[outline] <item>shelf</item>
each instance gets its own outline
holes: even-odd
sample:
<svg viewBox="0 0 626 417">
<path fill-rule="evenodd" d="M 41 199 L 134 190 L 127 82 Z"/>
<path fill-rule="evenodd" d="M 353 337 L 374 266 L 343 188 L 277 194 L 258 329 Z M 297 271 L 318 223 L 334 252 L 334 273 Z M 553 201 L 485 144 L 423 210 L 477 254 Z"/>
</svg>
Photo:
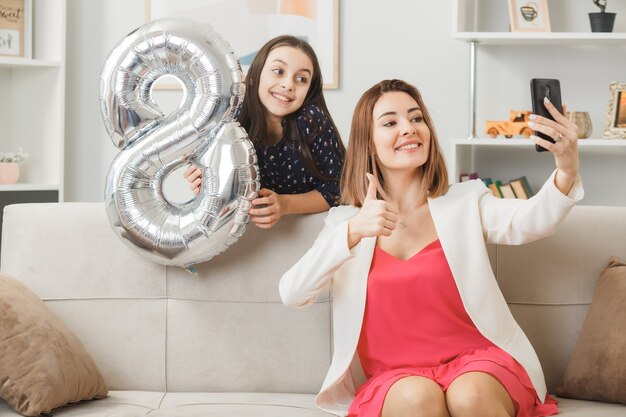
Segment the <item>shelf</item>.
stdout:
<svg viewBox="0 0 626 417">
<path fill-rule="evenodd" d="M 550 45 L 587 46 L 626 46 L 626 33 L 597 33 L 575 32 L 517 32 L 513 33 L 509 32 L 453 32 L 451 36 L 455 39 L 468 42 L 476 41 L 483 45 Z"/>
<path fill-rule="evenodd" d="M 461 145 L 487 147 L 530 147 L 534 146 L 534 142 L 530 139 L 520 138 L 503 139 L 501 138 L 478 138 L 474 139 L 462 138 L 451 140 L 453 145 Z M 578 143 L 579 147 L 579 150 L 595 148 L 608 148 L 606 147 L 626 148 L 626 139 L 602 139 L 590 138 L 588 139 L 579 139 Z"/>
<path fill-rule="evenodd" d="M 591 2 L 584 5 L 569 1 L 550 2 L 550 22 L 554 32 L 509 32 L 505 24 L 510 23 L 509 3 L 498 0 L 453 0 L 451 37 L 457 41 L 466 43 L 469 53 L 468 71 L 469 79 L 469 122 L 467 136 L 459 135 L 449 140 L 446 156 L 450 182 L 458 181 L 460 174 L 477 172 L 482 176 L 505 181 L 525 175 L 533 189 L 539 189 L 555 167 L 554 156 L 549 152 L 536 153 L 534 141 L 519 135 L 507 140 L 502 136 L 490 138 L 482 129 L 484 121 L 477 117 L 477 108 L 487 108 L 486 115 L 491 114 L 498 99 L 519 102 L 524 99 L 517 93 L 512 92 L 510 99 L 499 95 L 492 100 L 477 88 L 494 77 L 492 88 L 500 89 L 539 76 L 550 78 L 562 78 L 581 91 L 577 99 L 598 113 L 606 108 L 605 96 L 600 104 L 598 91 L 619 77 L 619 68 L 623 68 L 626 49 L 626 27 L 618 25 L 613 33 L 591 33 L 587 13 L 593 9 Z M 582 204 L 625 206 L 626 202 L 623 180 L 626 174 L 626 139 L 601 139 L 605 120 L 594 119 L 595 138 L 578 140 L 580 171 L 585 187 L 585 197 Z M 625 13 L 626 6 L 618 3 L 611 12 Z M 478 58 L 484 59 L 486 64 L 478 65 Z M 481 71 L 480 83 L 477 76 L 477 66 Z"/>
<path fill-rule="evenodd" d="M 43 60 L 25 58 L 5 57 L 0 57 L 0 67 L 5 68 L 43 68 L 48 67 L 52 68 L 61 66 L 61 61 Z"/>
<path fill-rule="evenodd" d="M 42 184 L 35 184 L 19 183 L 14 184 L 0 184 L 0 192 L 7 191 L 13 192 L 14 191 L 59 191 L 60 187 L 58 185 Z"/>
</svg>

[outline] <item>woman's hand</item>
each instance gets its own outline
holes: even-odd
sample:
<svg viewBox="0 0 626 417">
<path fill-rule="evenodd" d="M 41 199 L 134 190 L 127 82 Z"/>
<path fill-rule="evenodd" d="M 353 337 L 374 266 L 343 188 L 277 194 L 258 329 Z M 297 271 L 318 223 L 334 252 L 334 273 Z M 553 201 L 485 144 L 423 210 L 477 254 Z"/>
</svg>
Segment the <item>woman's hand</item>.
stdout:
<svg viewBox="0 0 626 417">
<path fill-rule="evenodd" d="M 269 189 L 263 188 L 258 191 L 258 197 L 252 201 L 252 208 L 248 211 L 251 217 L 251 221 L 258 227 L 262 229 L 268 229 L 276 225 L 282 216 L 286 214 L 286 204 L 284 204 L 282 196 Z"/>
<path fill-rule="evenodd" d="M 188 168 L 183 175 L 186 180 L 190 183 L 190 188 L 195 195 L 199 195 L 200 187 L 202 180 L 202 170 L 196 167 L 195 165 L 191 164 Z"/>
<path fill-rule="evenodd" d="M 357 214 L 348 222 L 348 246 L 351 248 L 358 244 L 362 238 L 366 237 L 385 236 L 390 236 L 396 227 L 396 222 L 398 221 L 397 210 L 391 203 L 377 199 L 377 190 L 379 186 L 377 178 L 368 173 L 367 175 L 369 182 L 368 190 L 363 205 Z"/>
<path fill-rule="evenodd" d="M 554 119 L 554 121 L 537 115 L 531 115 L 529 125 L 532 129 L 545 134 L 554 139 L 556 143 L 552 143 L 536 136 L 533 136 L 534 143 L 543 147 L 553 153 L 558 171 L 555 180 L 555 184 L 560 191 L 566 195 L 569 193 L 575 179 L 578 175 L 580 162 L 579 163 L 577 125 L 565 118 L 566 107 L 562 106 L 564 114 L 560 114 L 553 104 L 548 100 L 544 98 L 544 104 Z"/>
</svg>

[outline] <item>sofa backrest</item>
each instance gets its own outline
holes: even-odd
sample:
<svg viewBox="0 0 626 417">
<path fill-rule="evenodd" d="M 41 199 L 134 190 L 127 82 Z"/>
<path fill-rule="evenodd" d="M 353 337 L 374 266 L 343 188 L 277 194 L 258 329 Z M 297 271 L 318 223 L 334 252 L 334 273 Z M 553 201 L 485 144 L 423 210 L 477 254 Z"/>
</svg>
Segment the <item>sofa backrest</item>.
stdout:
<svg viewBox="0 0 626 417">
<path fill-rule="evenodd" d="M 165 267 L 149 262 L 122 243 L 111 230 L 102 203 L 53 203 L 16 205 L 5 207 L 2 243 L 1 269 L 26 283 L 56 311 L 84 343 L 103 373 L 110 389 L 173 391 L 247 391 L 316 393 L 330 364 L 331 352 L 331 309 L 328 295 L 321 297 L 315 305 L 304 309 L 292 309 L 282 306 L 277 289 L 279 277 L 310 247 L 322 225 L 325 214 L 285 217 L 274 229 L 262 231 L 251 225 L 232 248 L 200 266 L 197 276 L 175 267 Z M 558 385 L 591 302 L 597 280 L 612 254 L 626 260 L 626 207 L 575 207 L 552 237 L 522 246 L 489 245 L 489 254 L 500 286 L 513 313 L 537 350 L 551 391 Z"/>
<path fill-rule="evenodd" d="M 558 228 L 553 236 L 523 246 L 508 246 L 502 245 L 492 248 L 492 264 L 502 291 L 516 320 L 524 330 L 536 350 L 542 364 L 549 390 L 553 392 L 560 382 L 581 329 L 594 294 L 597 281 L 612 255 L 626 260 L 626 207 L 575 206 Z"/>
<path fill-rule="evenodd" d="M 38 294 L 69 326 L 83 342 L 101 370 L 111 390 L 137 390 L 211 392 L 234 391 L 317 393 L 330 364 L 331 352 L 331 322 L 330 303 L 327 294 L 309 309 L 292 309 L 282 305 L 278 291 L 278 281 L 282 274 L 301 257 L 312 244 L 323 223 L 326 214 L 286 217 L 273 229 L 264 231 L 250 225 L 244 235 L 227 251 L 199 266 L 197 276 L 177 267 L 165 267 L 148 261 L 124 244 L 113 232 L 108 221 L 103 203 L 14 204 L 5 208 L 2 244 L 1 271 L 21 280 Z"/>
</svg>

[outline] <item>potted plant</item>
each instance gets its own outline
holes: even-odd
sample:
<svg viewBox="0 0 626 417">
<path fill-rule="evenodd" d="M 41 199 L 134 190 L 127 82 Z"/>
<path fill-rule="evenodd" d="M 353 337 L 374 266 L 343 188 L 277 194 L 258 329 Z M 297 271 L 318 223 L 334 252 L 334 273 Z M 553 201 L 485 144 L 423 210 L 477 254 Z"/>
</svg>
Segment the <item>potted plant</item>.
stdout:
<svg viewBox="0 0 626 417">
<path fill-rule="evenodd" d="M 592 32 L 612 32 L 615 19 L 616 13 L 609 13 L 605 12 L 607 4 L 607 0 L 593 0 L 593 2 L 596 6 L 600 8 L 601 12 L 589 13 L 591 28 Z"/>
<path fill-rule="evenodd" d="M 17 182 L 19 178 L 20 171 L 19 170 L 19 163 L 23 161 L 28 155 L 19 148 L 18 151 L 14 153 L 0 153 L 0 184 L 12 184 Z"/>
</svg>

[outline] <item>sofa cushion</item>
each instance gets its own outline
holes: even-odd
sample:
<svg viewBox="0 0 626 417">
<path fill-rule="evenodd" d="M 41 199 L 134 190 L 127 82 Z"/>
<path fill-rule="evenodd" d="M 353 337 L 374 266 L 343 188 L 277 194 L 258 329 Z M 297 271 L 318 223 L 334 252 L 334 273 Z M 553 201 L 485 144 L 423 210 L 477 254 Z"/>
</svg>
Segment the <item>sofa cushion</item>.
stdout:
<svg viewBox="0 0 626 417">
<path fill-rule="evenodd" d="M 79 340 L 57 316 L 30 290 L 23 284 L 11 277 L 0 275 L 0 357 L 0 395 L 13 409 L 26 416 L 36 416 L 66 404 L 90 399 L 106 397 L 107 387 L 96 365 Z"/>
<path fill-rule="evenodd" d="M 168 393 L 149 391 L 111 391 L 106 399 L 93 402 L 87 402 L 56 410 L 54 417 L 134 417 L 215 417 L 330 417 L 330 415 L 318 409 L 314 404 L 314 394 L 308 394 L 231 392 L 215 393 Z M 12 412 L 0 399 L 0 417 L 20 417 Z"/>
<path fill-rule="evenodd" d="M 583 399 L 626 404 L 626 331 L 626 264 L 620 259 L 613 257 L 599 279 L 592 303 L 575 346 L 561 384 L 557 391 L 560 396 Z"/>
<path fill-rule="evenodd" d="M 110 391 L 109 396 L 102 400 L 82 403 L 69 407 L 61 408 L 54 412 L 54 417 L 178 417 L 330 417 L 332 416 L 316 408 L 314 404 L 315 395 L 309 394 L 255 393 L 234 393 L 230 392 L 218 393 L 168 393 L 149 391 Z M 620 405 L 572 399 L 559 399 L 559 417 L 622 417 L 624 413 L 624 406 Z M 20 417 L 1 400 L 0 401 L 0 417 Z"/>
</svg>

